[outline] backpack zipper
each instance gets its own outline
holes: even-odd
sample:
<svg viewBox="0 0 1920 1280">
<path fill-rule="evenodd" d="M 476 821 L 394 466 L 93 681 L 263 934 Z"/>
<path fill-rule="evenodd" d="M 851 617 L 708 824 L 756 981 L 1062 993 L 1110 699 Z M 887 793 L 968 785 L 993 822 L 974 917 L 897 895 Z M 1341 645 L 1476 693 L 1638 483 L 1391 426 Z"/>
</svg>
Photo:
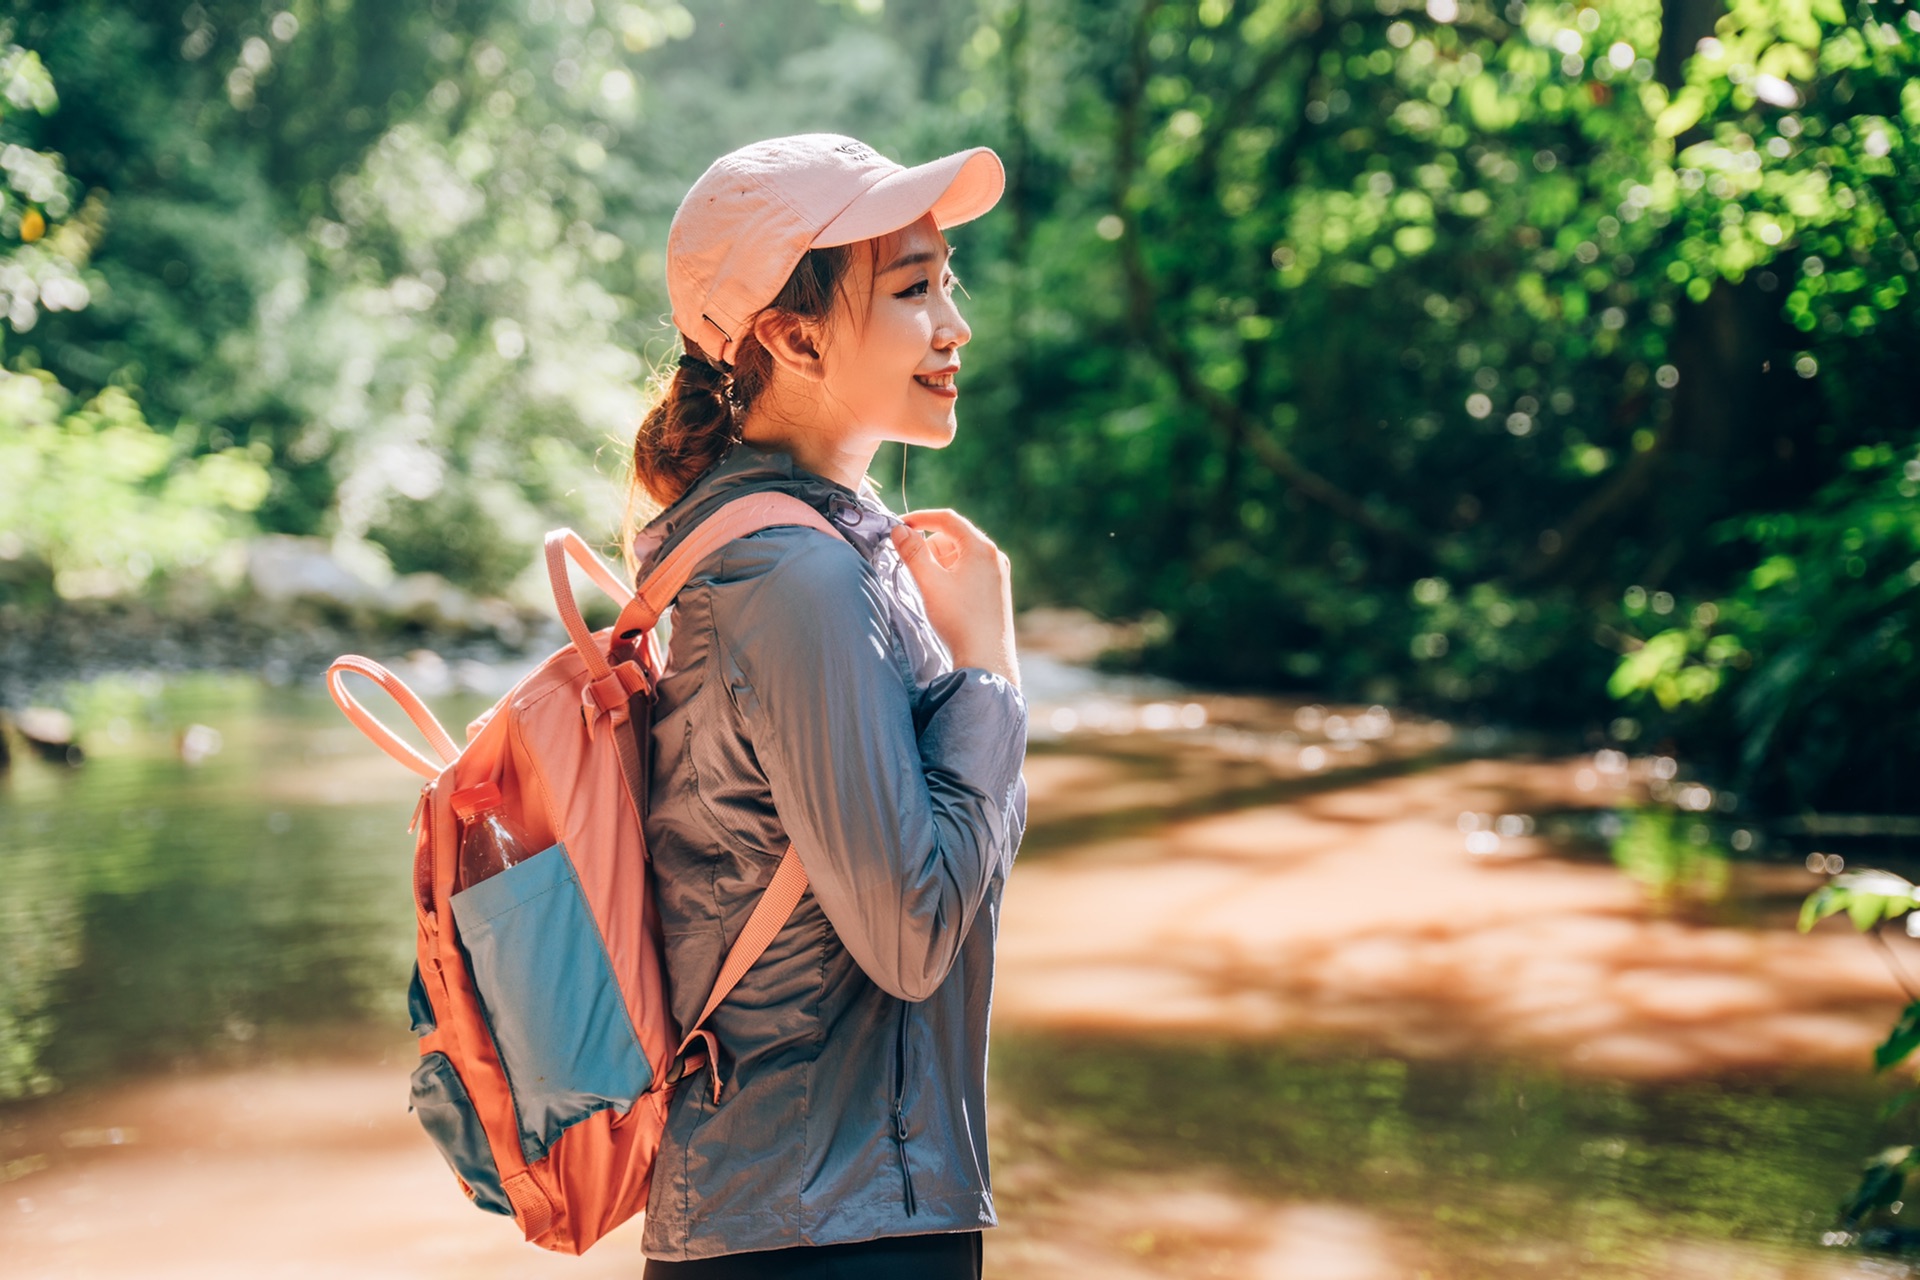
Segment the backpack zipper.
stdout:
<svg viewBox="0 0 1920 1280">
<path fill-rule="evenodd" d="M 906 1084 L 906 1048 L 909 1007 L 906 1001 L 899 1001 L 900 1015 L 897 1026 L 896 1045 L 896 1087 L 893 1102 L 894 1138 L 903 1175 L 905 1210 L 908 1216 L 915 1216 L 917 1209 L 911 1166 L 907 1150 L 908 1130 L 904 1107 L 904 1095 Z"/>
<path fill-rule="evenodd" d="M 433 889 L 433 865 L 431 855 L 431 787 L 423 789 L 408 828 L 409 832 L 427 838 L 416 844 L 413 873 L 413 889 L 417 905 L 423 913 L 430 915 L 434 912 Z"/>
</svg>

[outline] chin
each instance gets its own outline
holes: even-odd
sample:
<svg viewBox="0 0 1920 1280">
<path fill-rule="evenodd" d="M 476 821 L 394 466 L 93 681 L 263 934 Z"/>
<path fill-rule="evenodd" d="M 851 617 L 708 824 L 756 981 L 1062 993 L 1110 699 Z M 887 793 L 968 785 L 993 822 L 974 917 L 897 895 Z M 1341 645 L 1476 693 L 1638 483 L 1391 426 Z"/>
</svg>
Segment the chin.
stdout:
<svg viewBox="0 0 1920 1280">
<path fill-rule="evenodd" d="M 895 434 L 891 439 L 910 446 L 937 449 L 946 447 L 953 441 L 957 430 L 957 420 L 950 415 L 944 422 L 916 424 Z"/>
</svg>

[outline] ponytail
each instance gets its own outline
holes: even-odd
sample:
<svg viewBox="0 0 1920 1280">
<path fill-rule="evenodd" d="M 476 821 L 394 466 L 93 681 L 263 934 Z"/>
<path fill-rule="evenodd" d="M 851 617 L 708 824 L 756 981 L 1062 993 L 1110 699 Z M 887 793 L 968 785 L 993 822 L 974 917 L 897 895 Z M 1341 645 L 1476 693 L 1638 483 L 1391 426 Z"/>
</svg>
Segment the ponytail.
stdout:
<svg viewBox="0 0 1920 1280">
<path fill-rule="evenodd" d="M 730 375 L 692 353 L 681 356 L 659 399 L 638 428 L 634 445 L 632 484 L 664 508 L 687 489 L 693 480 L 710 468 L 739 437 Z"/>
<path fill-rule="evenodd" d="M 630 556 L 634 535 L 645 519 L 672 504 L 739 441 L 748 411 L 772 378 L 772 357 L 750 332 L 738 339 L 733 366 L 723 369 L 682 338 L 686 348 L 635 434 L 623 542 Z M 826 316 L 845 287 L 850 245 L 808 250 L 779 294 L 766 308 L 810 320 Z"/>
</svg>

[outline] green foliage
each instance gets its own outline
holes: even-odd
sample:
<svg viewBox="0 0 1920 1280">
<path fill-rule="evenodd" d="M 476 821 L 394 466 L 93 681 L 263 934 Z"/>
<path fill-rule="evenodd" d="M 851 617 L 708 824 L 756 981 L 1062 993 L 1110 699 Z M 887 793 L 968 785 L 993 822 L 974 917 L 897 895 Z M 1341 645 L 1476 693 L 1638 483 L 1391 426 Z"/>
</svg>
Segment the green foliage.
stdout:
<svg viewBox="0 0 1920 1280">
<path fill-rule="evenodd" d="M 1686 626 L 1657 632 L 1618 666 L 1609 689 L 1619 698 L 1652 695 L 1704 763 L 1715 765 L 1742 791 L 1765 790 L 1790 803 L 1835 802 L 1870 811 L 1896 808 L 1910 792 L 1914 742 L 1920 739 L 1920 664 L 1916 664 L 1914 628 L 1920 585 L 1920 454 L 1883 445 L 1852 450 L 1842 474 L 1802 509 L 1741 518 L 1722 527 L 1717 535 L 1752 564 L 1727 595 L 1692 608 Z"/>
<path fill-rule="evenodd" d="M 1693 130 L 1712 134 L 1680 151 L 1681 179 L 1702 188 L 1710 199 L 1694 202 L 1689 264 L 1732 279 L 1776 257 L 1776 246 L 1797 242 L 1806 253 L 1785 310 L 1800 330 L 1859 334 L 1875 330 L 1884 313 L 1899 311 L 1915 276 L 1911 140 L 1900 123 L 1901 110 L 1920 110 L 1920 100 L 1908 92 L 1920 63 L 1920 31 L 1909 14 L 1831 0 L 1735 0 L 1690 68 L 1687 84 L 1657 121 L 1661 134 L 1671 137 Z M 1804 117 L 1791 112 L 1805 101 L 1822 104 Z M 1830 274 L 1822 254 L 1838 258 Z"/>
<path fill-rule="evenodd" d="M 0 530 L 0 560 L 11 564 L 3 590 L 32 597 L 36 568 L 62 598 L 119 594 L 177 566 L 203 564 L 247 525 L 240 517 L 258 507 L 268 492 L 264 449 L 202 448 L 191 424 L 165 435 L 151 427 L 126 391 L 110 385 L 81 403 L 46 372 L 0 371 L 0 511 L 6 512 L 6 527 Z M 22 143 L 20 113 L 51 114 L 59 104 L 53 81 L 36 53 L 6 42 L 0 49 L 0 171 L 0 309 L 16 334 L 32 330 L 45 312 L 77 311 L 92 299 L 81 272 L 101 226 L 100 202 L 91 199 L 76 211 L 61 155 Z"/>
<path fill-rule="evenodd" d="M 1798 924 L 1803 933 L 1825 918 L 1844 912 L 1859 931 L 1875 935 L 1886 922 L 1902 917 L 1920 905 L 1920 889 L 1903 877 L 1880 870 L 1861 870 L 1838 875 L 1803 901 Z M 1907 1145 L 1885 1149 L 1867 1161 L 1859 1186 L 1840 1209 L 1839 1224 L 1849 1231 L 1859 1227 L 1869 1216 L 1900 1201 L 1909 1176 L 1920 1163 L 1913 1146 Z M 1881 1072 L 1907 1061 L 1920 1046 L 1920 999 L 1913 999 L 1900 1015 L 1884 1041 L 1874 1049 L 1874 1068 Z M 1908 1090 L 1891 1101 L 1882 1111 L 1883 1120 L 1897 1114 L 1913 1101 L 1917 1091 Z"/>
<path fill-rule="evenodd" d="M 1839 416 L 1845 396 L 1906 385 L 1892 334 L 1911 333 L 1913 262 L 1892 221 L 1909 194 L 1870 172 L 1893 133 L 1873 133 L 1873 96 L 1904 73 L 1916 42 L 1864 8 L 1796 20 L 1769 0 L 1740 6 L 1693 60 L 1669 49 L 1658 4 L 1461 6 L 1454 21 L 1384 3 L 1145 4 L 1117 13 L 1057 2 L 990 9 L 971 46 L 1001 75 L 1016 196 L 1029 210 L 1008 234 L 1006 308 L 977 329 L 984 362 L 1013 369 L 1018 392 L 969 418 L 952 483 L 997 506 L 1052 589 L 1107 612 L 1158 611 L 1174 623 L 1160 663 L 1192 677 L 1314 686 L 1551 716 L 1594 715 L 1613 646 L 1635 648 L 1617 691 L 1695 704 L 1715 691 L 1670 639 L 1639 652 L 1625 591 L 1715 593 L 1729 558 L 1706 534 L 1717 520 L 1800 497 L 1850 449 L 1882 437 L 1867 420 Z M 1780 40 L 1826 47 L 1871 27 L 1879 61 L 1820 62 L 1797 90 L 1822 107 L 1795 113 L 1755 97 L 1756 75 L 1802 74 Z M 1882 319 L 1864 328 L 1850 319 L 1860 278 L 1874 278 Z M 1656 60 L 1686 69 L 1671 89 L 1655 75 Z"/>
<path fill-rule="evenodd" d="M 1883 1069 L 1898 1064 L 1910 1056 L 1916 1047 L 1920 1047 L 1920 1002 L 1908 1006 L 1896 1022 L 1888 1037 L 1875 1051 L 1875 1064 L 1877 1069 Z"/>
<path fill-rule="evenodd" d="M 520 493 L 506 481 L 483 482 L 457 473 L 449 476 L 445 486 L 427 500 L 399 497 L 389 499 L 383 520 L 369 531 L 373 540 L 388 553 L 393 568 L 399 573 L 433 572 L 480 591 L 500 593 L 526 566 L 525 548 L 541 531 L 535 526 L 516 528 L 501 523 L 501 513 L 521 507 Z"/>
<path fill-rule="evenodd" d="M 1690 246 L 1674 263 L 1675 278 L 1705 269 L 1734 280 L 1789 246 L 1783 314 L 1809 345 L 1784 354 L 1798 377 L 1821 384 L 1828 414 L 1871 427 L 1850 445 L 1829 428 L 1822 489 L 1799 504 L 1726 521 L 1715 535 L 1746 564 L 1691 612 L 1689 625 L 1652 634 L 1616 668 L 1611 690 L 1622 698 L 1654 697 L 1692 753 L 1748 793 L 1770 795 L 1781 808 L 1814 805 L 1878 810 L 1907 806 L 1917 731 L 1911 637 L 1920 554 L 1920 438 L 1905 361 L 1914 341 L 1915 234 L 1920 207 L 1909 113 L 1920 111 L 1912 86 L 1920 61 L 1920 15 L 1828 1 L 1739 0 L 1717 26 L 1661 127 L 1713 133 L 1679 152 L 1680 177 L 1705 192 L 1689 214 Z"/>
<path fill-rule="evenodd" d="M 11 41 L 11 25 L 0 22 L 0 315 L 16 332 L 31 329 L 43 311 L 70 311 L 86 307 L 91 295 L 79 273 L 100 230 L 101 206 L 95 199 L 75 210 L 73 185 L 60 155 L 28 145 L 28 121 L 55 111 L 59 102 L 54 83 L 38 54 Z"/>
<path fill-rule="evenodd" d="M 255 517 L 267 529 L 322 534 L 486 590 L 510 577 L 548 524 L 611 530 L 622 461 L 649 367 L 672 351 L 660 265 L 667 219 L 690 180 L 720 151 L 777 129 L 841 129 L 907 159 L 986 140 L 1007 160 L 1010 194 L 996 214 L 954 232 L 976 332 L 960 441 L 910 468 L 912 500 L 965 504 L 1020 558 L 1022 596 L 1167 622 L 1143 661 L 1198 681 L 1284 686 L 1561 724 L 1611 720 L 1609 697 L 1634 701 L 1679 750 L 1769 805 L 1889 805 L 1914 756 L 1899 504 L 1920 434 L 1914 399 L 1916 32 L 1909 6 L 1851 0 L 1736 0 L 1731 4 L 1350 0 L 931 0 L 923 4 L 463 0 L 456 6 L 206 0 L 176 15 L 108 0 L 25 0 L 16 33 L 61 83 L 67 101 L 49 116 L 31 55 L 13 57 L 9 139 L 65 163 L 89 197 L 38 244 L 72 231 L 87 309 L 46 312 L 8 348 L 13 368 L 45 367 L 84 398 L 123 387 L 164 434 L 191 422 L 197 451 L 263 447 L 272 484 Z"/>
<path fill-rule="evenodd" d="M 1840 1210 L 1840 1220 L 1845 1227 L 1857 1226 L 1876 1210 L 1888 1208 L 1901 1198 L 1908 1176 L 1920 1162 L 1912 1145 L 1889 1147 L 1867 1161 L 1860 1185 Z"/>
<path fill-rule="evenodd" d="M 766 132 L 768 90 L 740 93 L 742 78 L 769 75 L 806 107 L 793 126 L 839 128 L 884 137 L 916 100 L 905 50 L 876 34 L 877 18 L 824 6 L 707 5 L 700 21 L 679 4 L 467 2 L 451 5 L 197 3 L 182 16 L 104 0 L 25 4 L 22 28 L 74 92 L 45 130 L 114 201 L 115 221 L 95 260 L 103 297 L 89 312 L 36 332 L 30 355 L 76 386 L 128 386 L 157 421 L 202 423 L 203 448 L 264 447 L 274 484 L 257 517 L 268 530 L 323 534 L 406 567 L 433 567 L 476 589 L 495 589 L 533 560 L 541 531 L 559 523 L 610 533 L 621 509 L 620 476 L 650 364 L 668 351 L 660 262 L 667 221 L 681 194 L 716 153 Z M 925 17 L 888 20 L 901 37 L 930 28 Z M 890 87 L 856 92 L 846 77 Z"/>
<path fill-rule="evenodd" d="M 1884 871 L 1868 870 L 1845 873 L 1836 877 L 1805 899 L 1799 918 L 1799 929 L 1804 932 L 1826 917 L 1845 911 L 1857 929 L 1864 931 L 1874 928 L 1884 921 L 1897 918 L 1915 908 L 1915 887 L 1903 878 Z"/>
<path fill-rule="evenodd" d="M 1694 836 L 1696 829 L 1704 836 L 1705 828 L 1672 808 L 1640 808 L 1626 814 L 1622 830 L 1611 845 L 1611 856 L 1621 870 L 1644 886 L 1656 903 L 1665 903 L 1678 896 L 1711 902 L 1723 898 L 1730 883 L 1731 867 L 1725 855 Z"/>
<path fill-rule="evenodd" d="M 126 392 L 110 387 L 82 405 L 48 376 L 0 372 L 0 509 L 8 513 L 6 529 L 0 533 L 0 558 L 15 562 L 28 557 L 47 566 L 57 593 L 66 598 L 120 594 L 171 568 L 204 564 L 247 525 L 242 517 L 262 503 L 269 483 L 262 448 L 197 453 L 190 427 L 168 435 L 155 431 Z"/>
</svg>

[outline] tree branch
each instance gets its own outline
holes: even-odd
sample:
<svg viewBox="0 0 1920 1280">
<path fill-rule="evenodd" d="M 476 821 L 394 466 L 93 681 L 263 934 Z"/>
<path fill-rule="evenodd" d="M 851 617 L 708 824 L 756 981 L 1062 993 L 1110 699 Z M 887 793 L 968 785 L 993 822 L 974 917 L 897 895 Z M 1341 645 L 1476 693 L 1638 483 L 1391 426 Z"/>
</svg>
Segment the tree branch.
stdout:
<svg viewBox="0 0 1920 1280">
<path fill-rule="evenodd" d="M 1128 205 L 1138 164 L 1142 129 L 1142 100 L 1149 67 L 1149 30 L 1161 0 L 1144 0 L 1135 23 L 1129 61 L 1130 77 L 1118 106 L 1114 152 L 1113 203 L 1123 222 L 1118 245 L 1127 288 L 1130 328 L 1172 378 L 1182 397 L 1202 410 L 1230 441 L 1243 441 L 1257 458 L 1301 495 L 1374 534 L 1378 539 L 1429 563 L 1433 556 L 1420 532 L 1403 519 L 1384 516 L 1302 462 L 1268 430 L 1265 424 L 1203 381 L 1193 359 L 1170 326 L 1158 321 L 1164 310 L 1144 252 L 1137 220 Z"/>
<path fill-rule="evenodd" d="M 1560 536 L 1551 550 L 1541 549 L 1524 559 L 1514 574 L 1518 584 L 1532 584 L 1553 576 L 1565 565 L 1573 562 L 1576 552 L 1583 549 L 1587 540 L 1613 516 L 1644 497 L 1664 466 L 1675 430 L 1675 418 L 1671 417 L 1657 427 L 1651 448 L 1636 451 L 1605 486 L 1592 493 L 1554 531 Z"/>
</svg>

